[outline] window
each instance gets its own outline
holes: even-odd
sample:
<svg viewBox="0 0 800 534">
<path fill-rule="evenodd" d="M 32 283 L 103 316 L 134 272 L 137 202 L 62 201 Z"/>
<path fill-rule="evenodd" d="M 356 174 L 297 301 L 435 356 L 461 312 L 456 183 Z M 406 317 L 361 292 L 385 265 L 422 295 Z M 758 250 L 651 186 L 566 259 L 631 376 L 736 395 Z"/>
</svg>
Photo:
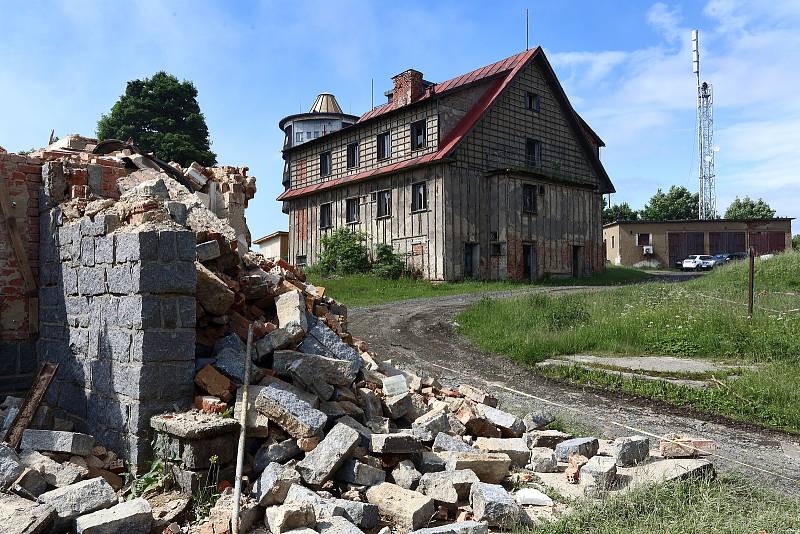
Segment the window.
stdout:
<svg viewBox="0 0 800 534">
<path fill-rule="evenodd" d="M 296 258 L 295 265 L 298 267 L 305 267 L 307 264 L 307 256 L 305 255 L 297 255 Z"/>
<path fill-rule="evenodd" d="M 354 142 L 347 145 L 347 167 L 348 169 L 357 167 L 359 164 L 359 146 L 358 142 Z"/>
<path fill-rule="evenodd" d="M 529 213 L 536 214 L 538 206 L 537 203 L 537 197 L 536 193 L 537 189 L 535 185 L 529 184 L 523 184 L 523 212 Z"/>
<path fill-rule="evenodd" d="M 526 105 L 527 109 L 537 112 L 540 112 L 540 106 L 541 100 L 539 95 L 531 92 L 526 92 Z"/>
<path fill-rule="evenodd" d="M 320 221 L 319 225 L 320 229 L 324 229 L 332 227 L 332 203 L 327 203 L 320 205 Z"/>
<path fill-rule="evenodd" d="M 541 162 L 541 142 L 534 139 L 528 138 L 526 141 L 526 164 L 531 167 L 538 166 Z"/>
<path fill-rule="evenodd" d="M 501 243 L 491 243 L 490 246 L 490 255 L 494 257 L 497 257 L 502 255 L 502 247 Z"/>
<path fill-rule="evenodd" d="M 320 158 L 320 176 L 329 176 L 331 173 L 332 160 L 330 151 L 320 153 L 319 160 Z"/>
<path fill-rule="evenodd" d="M 423 118 L 423 120 L 418 121 L 411 124 L 411 146 L 412 150 L 422 149 L 426 147 L 426 122 Z"/>
<path fill-rule="evenodd" d="M 346 222 L 350 224 L 359 222 L 360 218 L 360 205 L 359 198 L 351 198 L 346 200 Z"/>
<path fill-rule="evenodd" d="M 414 212 L 428 209 L 427 208 L 427 197 L 426 182 L 412 183 L 412 196 L 411 211 Z"/>
<path fill-rule="evenodd" d="M 296 132 L 295 137 L 295 142 L 298 143 L 302 143 L 303 139 L 303 133 L 301 132 Z"/>
<path fill-rule="evenodd" d="M 377 159 L 380 160 L 386 159 L 390 157 L 391 153 L 390 132 L 385 132 L 377 135 Z"/>
<path fill-rule="evenodd" d="M 651 246 L 651 233 L 636 233 L 636 246 Z"/>
<path fill-rule="evenodd" d="M 611 248 L 614 249 L 615 247 L 615 236 L 611 236 Z"/>
<path fill-rule="evenodd" d="M 314 135 L 313 136 L 315 139 L 319 137 L 320 136 L 320 132 L 318 131 L 314 131 Z"/>
<path fill-rule="evenodd" d="M 387 190 L 377 192 L 377 218 L 387 217 L 391 216 L 391 191 Z"/>
<path fill-rule="evenodd" d="M 306 134 L 306 140 L 310 140 L 312 137 L 312 133 L 311 131 L 307 131 Z"/>
</svg>

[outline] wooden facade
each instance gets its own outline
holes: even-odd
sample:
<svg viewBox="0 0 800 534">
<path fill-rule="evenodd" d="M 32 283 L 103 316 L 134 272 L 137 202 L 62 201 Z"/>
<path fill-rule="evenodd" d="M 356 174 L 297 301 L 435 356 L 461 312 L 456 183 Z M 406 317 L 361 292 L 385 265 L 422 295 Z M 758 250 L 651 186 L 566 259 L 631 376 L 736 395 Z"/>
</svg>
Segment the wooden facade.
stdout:
<svg viewBox="0 0 800 534">
<path fill-rule="evenodd" d="M 289 216 L 289 259 L 297 263 L 313 264 L 319 256 L 321 237 L 343 226 L 364 233 L 371 249 L 378 243 L 389 243 L 406 258 L 408 268 L 431 280 L 538 278 L 547 275 L 583 275 L 603 269 L 605 256 L 602 246 L 602 194 L 614 190 L 597 157 L 602 143 L 571 108 L 542 51 L 538 48 L 433 87 L 415 102 L 386 111 L 374 109 L 353 126 L 284 152 L 291 177 L 286 192 L 280 197 Z M 389 130 L 392 152 L 388 159 L 377 160 L 376 136 Z M 425 120 L 426 146 L 415 150 L 412 146 L 411 124 Z M 413 185 L 425 182 L 427 207 L 412 210 Z M 347 144 L 359 142 L 360 162 L 356 168 L 347 168 Z M 379 217 L 378 209 L 380 191 L 391 191 L 391 215 Z M 331 151 L 331 175 L 320 175 L 320 154 Z M 358 220 L 347 222 L 347 200 L 358 199 Z M 331 216 L 329 221 L 321 221 L 322 206 L 330 203 Z M 530 140 L 537 141 L 536 161 L 531 160 Z"/>
</svg>

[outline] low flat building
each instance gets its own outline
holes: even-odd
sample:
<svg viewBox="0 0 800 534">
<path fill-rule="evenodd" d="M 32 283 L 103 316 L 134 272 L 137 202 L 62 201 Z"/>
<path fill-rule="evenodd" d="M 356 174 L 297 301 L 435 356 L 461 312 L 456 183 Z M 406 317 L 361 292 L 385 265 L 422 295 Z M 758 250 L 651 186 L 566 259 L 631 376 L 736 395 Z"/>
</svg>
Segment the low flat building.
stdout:
<svg viewBox="0 0 800 534">
<path fill-rule="evenodd" d="M 281 259 L 288 260 L 288 231 L 277 231 L 270 234 L 254 240 L 253 244 L 258 246 L 258 252 L 262 254 L 265 258 L 273 260 Z"/>
<path fill-rule="evenodd" d="M 603 228 L 603 238 L 607 261 L 613 264 L 637 267 L 671 267 L 691 254 L 715 254 L 745 252 L 752 246 L 757 254 L 776 253 L 791 249 L 791 218 L 763 219 L 733 220 L 729 219 L 653 221 L 621 221 L 605 224 Z"/>
</svg>

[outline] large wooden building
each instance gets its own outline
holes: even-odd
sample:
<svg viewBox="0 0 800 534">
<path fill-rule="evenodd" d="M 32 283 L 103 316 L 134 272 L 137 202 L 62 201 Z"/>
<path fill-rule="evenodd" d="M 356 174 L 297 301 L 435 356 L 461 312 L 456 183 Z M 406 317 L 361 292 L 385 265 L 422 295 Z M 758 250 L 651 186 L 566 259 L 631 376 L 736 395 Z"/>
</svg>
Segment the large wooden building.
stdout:
<svg viewBox="0 0 800 534">
<path fill-rule="evenodd" d="M 289 258 L 296 263 L 312 265 L 318 257 L 322 237 L 345 226 L 366 234 L 369 246 L 388 242 L 405 257 L 409 268 L 432 280 L 535 278 L 545 275 L 584 275 L 603 269 L 605 257 L 602 232 L 602 195 L 615 190 L 598 157 L 603 142 L 574 111 L 541 48 L 535 48 L 439 84 L 425 81 L 419 71 L 408 70 L 394 77 L 394 88 L 386 93 L 388 102 L 364 114 L 352 125 L 296 146 L 285 143 L 284 193 L 279 196 L 289 217 Z"/>
</svg>

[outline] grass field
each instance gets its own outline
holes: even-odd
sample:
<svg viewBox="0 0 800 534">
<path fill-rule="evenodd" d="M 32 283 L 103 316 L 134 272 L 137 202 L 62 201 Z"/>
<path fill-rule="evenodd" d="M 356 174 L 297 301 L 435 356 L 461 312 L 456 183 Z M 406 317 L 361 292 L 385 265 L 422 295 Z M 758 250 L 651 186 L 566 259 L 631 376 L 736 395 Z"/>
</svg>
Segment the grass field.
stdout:
<svg viewBox="0 0 800 534">
<path fill-rule="evenodd" d="M 800 502 L 756 487 L 744 480 L 722 477 L 716 480 L 689 481 L 665 484 L 581 506 L 573 513 L 559 520 L 525 529 L 517 529 L 517 534 L 627 534 L 678 533 L 685 534 L 714 532 L 743 534 L 800 532 Z"/>
<path fill-rule="evenodd" d="M 350 306 L 365 306 L 415 298 L 444 296 L 458 294 L 477 293 L 513 289 L 528 286 L 589 285 L 617 285 L 647 280 L 651 275 L 640 270 L 621 267 L 611 267 L 602 273 L 582 278 L 550 279 L 529 283 L 506 281 L 474 281 L 434 283 L 424 280 L 404 277 L 397 280 L 382 279 L 371 275 L 356 275 L 337 277 L 323 277 L 311 270 L 307 271 L 308 279 L 316 285 L 325 286 L 327 294 Z"/>
<path fill-rule="evenodd" d="M 714 387 L 695 389 L 668 383 L 611 376 L 601 371 L 574 367 L 556 367 L 539 370 L 557 378 L 657 399 L 678 405 L 800 433 L 800 316 L 800 253 L 788 253 L 766 261 L 758 261 L 755 274 L 756 312 L 751 321 L 746 318 L 746 262 L 725 266 L 701 278 L 682 284 L 646 283 L 603 292 L 557 296 L 531 295 L 511 300 L 493 301 L 486 299 L 470 307 L 457 318 L 461 331 L 482 348 L 532 364 L 553 356 L 580 353 L 642 355 L 668 355 L 691 358 L 703 358 L 753 366 L 734 381 L 721 374 Z"/>
</svg>

